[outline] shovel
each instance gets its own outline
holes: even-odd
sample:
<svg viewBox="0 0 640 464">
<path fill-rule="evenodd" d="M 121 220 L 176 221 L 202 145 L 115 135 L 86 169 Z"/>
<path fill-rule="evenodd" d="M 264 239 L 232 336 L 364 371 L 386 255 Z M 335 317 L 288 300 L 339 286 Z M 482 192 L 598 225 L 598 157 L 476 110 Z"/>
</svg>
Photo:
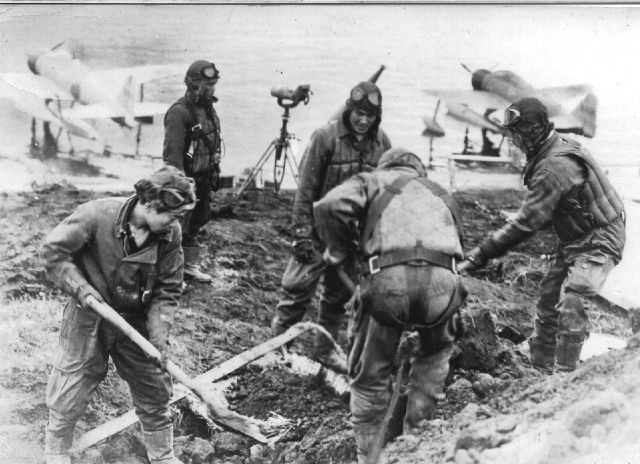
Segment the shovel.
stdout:
<svg viewBox="0 0 640 464">
<path fill-rule="evenodd" d="M 197 383 L 172 361 L 168 359 L 166 369 L 172 376 L 193 393 L 206 405 L 213 420 L 233 430 L 252 438 L 261 443 L 268 443 L 268 438 L 264 436 L 257 425 L 250 422 L 249 418 L 232 411 L 216 403 L 216 399 L 211 397 L 211 394 L 206 392 L 203 385 Z M 161 359 L 161 353 L 152 344 L 130 325 L 113 309 L 107 303 L 102 303 L 90 295 L 87 302 L 92 309 L 106 320 L 122 331 L 126 335 L 148 355 L 159 360 Z"/>
</svg>

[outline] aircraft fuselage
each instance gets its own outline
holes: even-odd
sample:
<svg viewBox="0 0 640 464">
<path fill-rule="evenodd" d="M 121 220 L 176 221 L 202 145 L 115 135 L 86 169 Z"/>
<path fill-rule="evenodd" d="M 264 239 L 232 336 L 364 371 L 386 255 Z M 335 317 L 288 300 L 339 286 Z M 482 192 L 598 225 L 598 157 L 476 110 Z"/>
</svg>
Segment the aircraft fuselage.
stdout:
<svg viewBox="0 0 640 464">
<path fill-rule="evenodd" d="M 29 56 L 29 67 L 33 73 L 49 79 L 63 89 L 69 92 L 77 102 L 84 104 L 105 104 L 119 112 L 123 116 L 119 118 L 113 118 L 118 124 L 131 127 L 131 124 L 135 124 L 133 116 L 104 86 L 90 71 L 87 67 L 78 60 L 74 59 L 68 51 L 63 49 L 57 49 L 44 52 L 38 55 Z"/>
<path fill-rule="evenodd" d="M 501 97 L 510 102 L 514 102 L 525 97 L 533 97 L 539 99 L 547 108 L 548 113 L 550 117 L 563 113 L 562 107 L 556 102 L 548 98 L 541 92 L 512 72 L 508 71 L 499 71 L 493 72 L 483 69 L 479 69 L 472 74 L 472 86 L 474 90 L 482 90 L 493 93 Z"/>
</svg>

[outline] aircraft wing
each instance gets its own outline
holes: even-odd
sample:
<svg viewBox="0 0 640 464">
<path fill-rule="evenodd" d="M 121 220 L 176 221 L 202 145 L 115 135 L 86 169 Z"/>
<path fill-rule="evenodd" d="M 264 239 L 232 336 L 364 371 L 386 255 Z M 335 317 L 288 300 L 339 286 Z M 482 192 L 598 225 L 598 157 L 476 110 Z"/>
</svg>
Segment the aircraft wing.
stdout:
<svg viewBox="0 0 640 464">
<path fill-rule="evenodd" d="M 163 116 L 171 105 L 167 103 L 153 102 L 141 102 L 134 104 L 132 110 L 134 117 L 141 117 L 157 115 L 162 114 Z"/>
<path fill-rule="evenodd" d="M 20 88 L 17 88 L 7 82 L 2 74 L 0 77 L 0 99 L 10 102 L 17 110 L 36 118 L 46 121 L 53 122 L 59 122 L 58 118 L 46 107 L 44 99 L 32 93 Z"/>
<path fill-rule="evenodd" d="M 505 109 L 511 102 L 493 93 L 479 90 L 427 90 L 426 93 L 439 99 L 447 106 L 454 105 L 464 105 L 473 108 L 482 113 L 488 108 Z"/>
<path fill-rule="evenodd" d="M 580 98 L 580 99 L 584 98 L 588 94 L 593 93 L 593 89 L 590 85 L 583 84 L 579 85 L 572 85 L 539 89 L 539 91 L 545 94 L 549 98 L 557 101 L 562 104 L 564 102 Z"/>
<path fill-rule="evenodd" d="M 132 108 L 126 109 L 122 107 L 114 107 L 103 103 L 84 105 L 77 105 L 73 107 L 62 110 L 62 114 L 65 118 L 76 119 L 103 119 L 129 117 L 143 117 L 166 113 L 170 105 L 166 103 L 152 102 L 141 102 L 139 103 L 134 103 Z"/>
<path fill-rule="evenodd" d="M 0 77 L 3 81 L 11 87 L 21 92 L 27 92 L 42 99 L 67 100 L 73 101 L 74 99 L 71 94 L 57 85 L 49 79 L 34 74 L 26 73 L 4 73 Z"/>
</svg>

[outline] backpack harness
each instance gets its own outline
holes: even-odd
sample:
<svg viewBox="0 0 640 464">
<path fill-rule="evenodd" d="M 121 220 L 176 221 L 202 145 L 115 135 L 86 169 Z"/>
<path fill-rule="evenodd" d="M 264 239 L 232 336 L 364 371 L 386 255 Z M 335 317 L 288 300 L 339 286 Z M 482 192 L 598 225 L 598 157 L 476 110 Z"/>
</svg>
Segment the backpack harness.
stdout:
<svg viewBox="0 0 640 464">
<path fill-rule="evenodd" d="M 370 238 L 383 212 L 395 196 L 401 193 L 402 189 L 412 180 L 419 182 L 442 200 L 450 210 L 460 237 L 462 236 L 461 221 L 460 214 L 457 207 L 451 200 L 444 189 L 428 179 L 424 176 L 400 176 L 391 184 L 384 186 L 384 190 L 373 199 L 368 209 L 367 219 L 360 240 L 360 249 L 363 250 L 366 243 Z M 374 255 L 367 257 L 362 257 L 360 268 L 361 275 L 374 275 L 384 268 L 412 261 L 424 261 L 433 265 L 449 269 L 456 273 L 456 262 L 455 257 L 437 250 L 428 249 L 419 245 L 410 249 L 388 251 L 380 255 Z"/>
</svg>

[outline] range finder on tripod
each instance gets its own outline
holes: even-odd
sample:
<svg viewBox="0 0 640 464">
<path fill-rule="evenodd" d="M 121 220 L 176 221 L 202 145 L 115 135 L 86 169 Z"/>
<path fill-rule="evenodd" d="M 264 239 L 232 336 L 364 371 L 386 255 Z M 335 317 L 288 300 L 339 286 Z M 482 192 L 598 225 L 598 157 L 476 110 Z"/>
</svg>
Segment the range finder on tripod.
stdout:
<svg viewBox="0 0 640 464">
<path fill-rule="evenodd" d="M 263 167 L 273 153 L 275 152 L 273 172 L 273 181 L 275 193 L 278 193 L 288 164 L 297 186 L 298 180 L 298 165 L 295 150 L 291 143 L 295 138 L 294 134 L 288 132 L 287 124 L 290 117 L 289 110 L 296 107 L 300 103 L 308 104 L 311 92 L 309 85 L 300 85 L 294 90 L 283 88 L 271 88 L 271 95 L 276 98 L 279 106 L 285 109 L 282 118 L 282 123 L 279 136 L 272 141 L 252 169 L 250 173 L 237 192 L 235 197 L 239 197 L 261 171 Z"/>
</svg>

